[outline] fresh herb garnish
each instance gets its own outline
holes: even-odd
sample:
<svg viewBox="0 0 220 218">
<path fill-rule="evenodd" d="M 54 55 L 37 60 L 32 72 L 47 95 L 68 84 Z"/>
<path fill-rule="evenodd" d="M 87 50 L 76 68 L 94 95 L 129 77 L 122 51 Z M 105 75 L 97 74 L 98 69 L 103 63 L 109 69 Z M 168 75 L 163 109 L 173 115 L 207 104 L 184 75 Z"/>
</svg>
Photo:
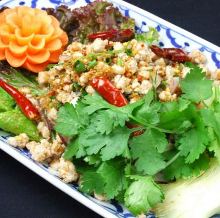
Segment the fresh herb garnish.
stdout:
<svg viewBox="0 0 220 218">
<path fill-rule="evenodd" d="M 124 63 L 123 59 L 119 58 L 117 60 L 117 65 L 122 66 L 124 65 Z"/>
<path fill-rule="evenodd" d="M 135 37 L 137 41 L 141 41 L 146 43 L 150 45 L 154 43 L 158 42 L 159 38 L 159 34 L 155 28 L 151 27 L 149 27 L 149 31 L 148 32 L 140 33 L 139 35 L 139 33 L 135 35 Z"/>
<path fill-rule="evenodd" d="M 92 69 L 93 68 L 97 65 L 97 61 L 95 60 L 91 61 L 88 63 L 88 69 Z"/>
<path fill-rule="evenodd" d="M 164 196 L 161 188 L 154 182 L 153 178 L 150 177 L 132 176 L 131 179 L 134 180 L 128 188 L 125 194 L 125 204 L 130 211 L 135 215 L 139 215 L 139 214 L 149 210 L 150 209 L 157 203 L 161 202 L 164 198 Z"/>
<path fill-rule="evenodd" d="M 160 172 L 168 182 L 174 179 L 184 178 L 188 178 L 199 175 L 204 170 L 208 168 L 211 159 L 213 155 L 220 159 L 219 151 L 220 132 L 219 123 L 220 125 L 219 95 L 217 89 L 212 90 L 212 82 L 206 79 L 202 69 L 197 66 L 191 64 L 189 73 L 180 83 L 182 93 L 177 101 L 162 103 L 155 98 L 156 94 L 154 90 L 149 91 L 145 97 L 135 103 L 121 107 L 117 107 L 110 104 L 97 94 L 92 95 L 87 95 L 80 99 L 76 108 L 69 104 L 64 105 L 59 111 L 57 120 L 56 129 L 60 134 L 71 138 L 71 142 L 65 151 L 64 158 L 70 159 L 74 158 L 80 160 L 85 166 L 79 165 L 82 182 L 79 189 L 87 193 L 94 193 L 103 194 L 109 199 L 121 199 L 132 212 L 137 215 L 153 207 L 164 199 L 163 192 L 153 179 Z M 208 107 L 206 100 L 212 97 Z M 134 137 L 133 133 L 138 131 L 141 133 Z M 197 104 L 203 105 L 203 107 L 197 107 Z M 199 94 L 197 90 L 202 90 Z M 137 126 L 133 128 L 127 126 Z M 200 89 L 203 87 L 205 91 Z"/>
<path fill-rule="evenodd" d="M 212 95 L 212 81 L 207 79 L 205 73 L 202 69 L 197 66 L 190 64 L 187 65 L 191 68 L 190 73 L 187 74 L 185 78 L 181 83 L 181 88 L 184 93 L 184 96 L 185 98 L 197 103 L 203 100 L 205 100 L 211 97 Z"/>
<path fill-rule="evenodd" d="M 132 53 L 132 49 L 126 49 L 125 52 L 128 56 L 132 56 L 133 54 Z"/>
<path fill-rule="evenodd" d="M 87 58 L 91 60 L 92 61 L 97 59 L 97 54 L 91 53 L 90 52 L 87 56 Z"/>
<path fill-rule="evenodd" d="M 82 61 L 78 60 L 74 63 L 74 69 L 77 73 L 81 73 L 86 71 L 87 70 L 85 65 Z"/>
<path fill-rule="evenodd" d="M 106 63 L 110 65 L 112 63 L 112 59 L 108 57 L 107 57 L 105 61 Z"/>
</svg>

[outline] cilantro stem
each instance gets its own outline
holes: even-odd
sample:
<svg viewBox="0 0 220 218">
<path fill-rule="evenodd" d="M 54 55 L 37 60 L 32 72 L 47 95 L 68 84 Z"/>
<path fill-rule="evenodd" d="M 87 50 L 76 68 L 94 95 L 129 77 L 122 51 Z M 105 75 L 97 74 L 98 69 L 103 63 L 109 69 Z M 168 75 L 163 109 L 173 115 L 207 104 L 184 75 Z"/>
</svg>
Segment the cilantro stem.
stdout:
<svg viewBox="0 0 220 218">
<path fill-rule="evenodd" d="M 202 101 L 202 103 L 205 108 L 209 108 L 209 106 L 204 102 L 206 101 Z"/>
<path fill-rule="evenodd" d="M 214 96 L 214 101 L 218 102 L 220 98 L 220 92 L 219 88 L 215 86 L 214 89 L 214 94 L 215 98 Z"/>
<path fill-rule="evenodd" d="M 179 152 L 175 155 L 173 155 L 175 156 L 166 163 L 166 167 L 164 168 L 166 168 L 172 164 L 180 155 L 180 152 Z"/>
<path fill-rule="evenodd" d="M 134 132 L 144 130 L 147 128 L 145 127 L 138 127 L 136 128 L 132 128 L 131 131 Z"/>
<path fill-rule="evenodd" d="M 157 174 L 168 167 L 169 166 L 180 156 L 180 152 L 179 152 L 175 155 L 174 156 L 174 157 L 168 161 L 164 167 L 155 173 L 155 176 Z"/>
<path fill-rule="evenodd" d="M 175 133 L 175 131 L 163 129 L 149 124 L 147 126 L 150 128 L 155 129 L 161 132 L 166 133 L 171 133 L 169 134 L 174 133 Z"/>
<path fill-rule="evenodd" d="M 129 115 L 131 116 L 129 117 L 138 123 L 146 128 L 149 128 L 157 130 L 164 133 L 175 133 L 175 131 L 168 130 L 157 127 L 150 124 L 147 124 L 143 122 L 139 119 L 133 116 L 134 115 Z"/>
</svg>

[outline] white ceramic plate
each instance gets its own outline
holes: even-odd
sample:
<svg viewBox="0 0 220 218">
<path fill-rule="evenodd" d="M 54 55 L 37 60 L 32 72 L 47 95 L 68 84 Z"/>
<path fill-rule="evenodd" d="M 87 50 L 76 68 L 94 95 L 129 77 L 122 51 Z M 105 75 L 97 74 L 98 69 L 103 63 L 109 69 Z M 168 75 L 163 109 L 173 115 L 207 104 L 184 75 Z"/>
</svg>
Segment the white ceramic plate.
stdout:
<svg viewBox="0 0 220 218">
<path fill-rule="evenodd" d="M 113 3 L 119 8 L 122 13 L 135 19 L 137 24 L 137 31 L 147 31 L 149 26 L 156 27 L 160 34 L 161 37 L 160 46 L 171 47 L 184 48 L 189 51 L 196 48 L 202 50 L 208 59 L 210 69 L 220 68 L 220 48 L 217 46 L 192 34 L 148 12 L 123 1 L 117 0 L 108 0 Z M 50 172 L 47 167 L 32 160 L 30 154 L 26 150 L 16 149 L 7 144 L 8 133 L 0 132 L 0 149 L 1 149 L 49 182 L 84 205 L 106 218 L 114 218 L 118 217 L 125 218 L 133 218 L 133 215 L 121 205 L 120 205 L 115 202 L 103 203 L 89 196 L 83 194 L 78 191 L 76 185 L 69 185 L 64 183 L 57 177 Z M 41 8 L 48 7 L 56 7 L 61 4 L 64 4 L 72 8 L 84 5 L 90 2 L 90 0 L 27 0 L 23 1 L 17 0 L 2 0 L 0 3 L 0 7 L 6 6 L 13 7 L 19 5 L 24 5 Z M 148 214 L 147 218 L 154 218 L 154 214 Z"/>
</svg>

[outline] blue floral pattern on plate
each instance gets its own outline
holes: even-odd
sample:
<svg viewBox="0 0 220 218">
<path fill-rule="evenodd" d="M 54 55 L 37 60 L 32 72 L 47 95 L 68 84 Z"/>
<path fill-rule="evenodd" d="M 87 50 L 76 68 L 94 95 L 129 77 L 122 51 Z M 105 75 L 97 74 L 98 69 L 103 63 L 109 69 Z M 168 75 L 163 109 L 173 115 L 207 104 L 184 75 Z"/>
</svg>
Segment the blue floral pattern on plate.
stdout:
<svg viewBox="0 0 220 218">
<path fill-rule="evenodd" d="M 201 50 L 205 54 L 208 59 L 209 65 L 207 66 L 211 69 L 220 68 L 220 49 L 216 46 L 201 39 L 194 39 L 194 36 L 192 36 L 186 32 L 182 33 L 182 30 L 170 24 L 168 25 L 164 25 L 164 21 L 151 15 L 143 10 L 138 10 L 134 7 L 124 6 L 127 4 L 120 1 L 115 0 L 111 0 L 119 9 L 124 15 L 129 16 L 135 18 L 137 24 L 136 29 L 138 32 L 142 32 L 147 31 L 149 26 L 155 27 L 159 32 L 161 37 L 160 46 L 168 47 L 172 47 L 183 48 L 189 51 L 196 48 Z M 62 4 L 64 4 L 72 8 L 82 6 L 86 4 L 91 2 L 91 0 L 29 0 L 25 1 L 13 0 L 2 0 L 0 3 L 0 7 L 7 6 L 11 7 L 21 5 L 25 5 L 33 7 L 43 8 L 48 7 L 56 7 Z M 121 205 L 114 201 L 108 202 L 110 203 L 101 202 L 89 196 L 85 195 L 88 198 L 108 211 L 116 217 L 125 218 L 134 218 L 134 216 L 126 209 Z M 30 153 L 26 150 L 13 148 L 23 156 L 34 162 L 31 158 Z M 8 134 L 0 131 L 0 141 L 7 144 L 7 140 Z M 36 162 L 34 163 L 47 172 L 51 173 L 49 170 L 47 165 L 40 164 Z M 155 218 L 155 216 L 151 213 L 147 214 L 147 218 Z M 77 192 L 77 185 L 68 185 Z M 220 216 L 215 216 L 215 218 L 220 218 Z"/>
</svg>

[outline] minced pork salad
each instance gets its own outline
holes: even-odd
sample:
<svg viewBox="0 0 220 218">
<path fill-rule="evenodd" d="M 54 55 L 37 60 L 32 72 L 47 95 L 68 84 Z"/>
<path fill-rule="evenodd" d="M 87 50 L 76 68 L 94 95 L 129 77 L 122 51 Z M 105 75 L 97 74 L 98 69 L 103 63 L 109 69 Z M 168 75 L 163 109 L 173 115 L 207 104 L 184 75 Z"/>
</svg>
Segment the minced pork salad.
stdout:
<svg viewBox="0 0 220 218">
<path fill-rule="evenodd" d="M 218 162 L 220 158 L 220 70 L 211 73 L 206 66 L 207 59 L 198 49 L 188 53 L 181 49 L 171 48 L 160 48 L 157 44 L 160 37 L 155 28 L 150 27 L 147 33 L 135 33 L 135 23 L 133 19 L 125 17 L 110 3 L 103 1 L 96 1 L 86 6 L 72 10 L 64 6 L 53 9 L 40 10 L 26 7 L 1 8 L 0 16 L 0 129 L 13 134 L 7 141 L 12 146 L 28 150 L 35 161 L 48 165 L 51 171 L 67 183 L 78 183 L 80 191 L 89 194 L 102 201 L 115 200 L 125 205 L 135 216 L 144 217 L 147 212 L 152 211 L 160 218 L 207 218 L 220 211 L 220 195 L 219 191 L 220 167 Z"/>
</svg>

